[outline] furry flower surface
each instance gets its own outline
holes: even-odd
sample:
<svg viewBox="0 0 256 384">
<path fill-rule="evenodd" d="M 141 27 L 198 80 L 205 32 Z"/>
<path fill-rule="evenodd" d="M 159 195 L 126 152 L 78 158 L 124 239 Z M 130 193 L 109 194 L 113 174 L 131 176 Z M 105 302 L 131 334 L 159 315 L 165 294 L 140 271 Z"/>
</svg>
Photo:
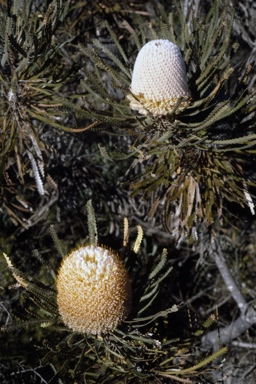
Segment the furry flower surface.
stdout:
<svg viewBox="0 0 256 384">
<path fill-rule="evenodd" d="M 99 334 L 114 330 L 128 315 L 131 307 L 131 287 L 128 274 L 122 261 L 118 255 L 111 250 L 99 246 L 91 245 L 80 248 L 70 253 L 63 261 L 60 267 L 57 279 L 57 301 L 59 312 L 65 325 L 75 331 L 90 334 Z"/>
<path fill-rule="evenodd" d="M 170 114 L 177 103 L 178 99 L 183 98 L 175 112 L 176 113 L 184 109 L 189 103 L 188 101 L 190 94 L 188 87 L 185 64 L 179 47 L 168 40 L 159 39 L 151 41 L 144 45 L 140 51 L 136 59 L 132 76 L 131 91 L 133 95 L 129 95 L 130 105 L 131 109 L 138 110 L 139 113 L 146 115 L 151 112 L 155 117 Z"/>
</svg>

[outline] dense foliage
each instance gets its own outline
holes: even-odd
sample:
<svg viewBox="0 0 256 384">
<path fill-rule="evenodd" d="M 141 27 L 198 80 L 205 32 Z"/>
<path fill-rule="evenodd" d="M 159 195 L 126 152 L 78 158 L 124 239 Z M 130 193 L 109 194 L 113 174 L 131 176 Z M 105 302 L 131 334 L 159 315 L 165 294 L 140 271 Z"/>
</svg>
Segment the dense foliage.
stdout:
<svg viewBox="0 0 256 384">
<path fill-rule="evenodd" d="M 2 0 L 0 4 L 0 211 L 1 215 L 0 238 L 0 286 L 1 290 L 0 311 L 1 327 L 0 378 L 2 383 L 217 383 L 255 383 L 255 335 L 256 313 L 253 304 L 255 300 L 255 214 L 256 178 L 254 166 L 256 154 L 255 20 L 256 8 L 252 1 L 230 2 L 224 0 L 171 2 L 116 1 Z M 56 277 L 62 259 L 75 248 L 89 244 L 104 246 L 118 253 L 128 271 L 132 286 L 132 308 L 127 319 L 113 331 L 97 335 L 74 332 L 65 326 L 59 313 L 56 297 Z M 154 39 L 167 39 L 179 47 L 184 58 L 191 97 L 185 108 L 180 108 L 182 97 L 166 116 L 142 115 L 130 108 L 132 71 L 136 56 L 144 44 Z"/>
</svg>

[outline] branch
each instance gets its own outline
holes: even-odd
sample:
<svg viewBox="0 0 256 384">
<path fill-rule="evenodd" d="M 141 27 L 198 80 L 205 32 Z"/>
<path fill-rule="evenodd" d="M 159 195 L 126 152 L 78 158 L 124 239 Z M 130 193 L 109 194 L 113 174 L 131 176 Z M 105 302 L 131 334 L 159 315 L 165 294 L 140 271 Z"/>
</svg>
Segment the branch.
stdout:
<svg viewBox="0 0 256 384">
<path fill-rule="evenodd" d="M 230 292 L 234 300 L 236 301 L 237 305 L 241 312 L 242 312 L 246 309 L 247 305 L 247 303 L 233 277 L 227 265 L 223 254 L 219 244 L 217 240 L 215 238 L 211 244 L 209 251 L 210 255 L 214 260 L 222 277 L 227 288 Z"/>
<path fill-rule="evenodd" d="M 220 345 L 229 344 L 233 340 L 242 334 L 249 329 L 252 325 L 256 324 L 256 312 L 254 308 L 247 303 L 239 288 L 234 279 L 227 265 L 219 244 L 215 238 L 209 246 L 209 251 L 210 255 L 215 262 L 227 288 L 230 292 L 237 305 L 240 310 L 240 316 L 233 322 L 229 325 L 220 329 L 215 330 L 208 333 L 202 338 L 202 343 L 204 348 L 208 349 L 213 348 L 214 350 L 218 349 Z"/>
</svg>

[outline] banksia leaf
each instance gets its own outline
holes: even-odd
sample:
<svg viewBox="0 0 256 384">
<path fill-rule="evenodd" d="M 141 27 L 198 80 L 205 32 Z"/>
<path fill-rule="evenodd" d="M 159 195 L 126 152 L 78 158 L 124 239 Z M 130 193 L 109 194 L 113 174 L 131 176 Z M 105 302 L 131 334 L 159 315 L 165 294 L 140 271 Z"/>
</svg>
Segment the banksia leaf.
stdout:
<svg viewBox="0 0 256 384">
<path fill-rule="evenodd" d="M 137 228 L 138 232 L 136 240 L 133 247 L 133 251 L 136 253 L 138 253 L 140 248 L 141 243 L 143 238 L 143 232 L 142 227 L 138 225 Z"/>
</svg>

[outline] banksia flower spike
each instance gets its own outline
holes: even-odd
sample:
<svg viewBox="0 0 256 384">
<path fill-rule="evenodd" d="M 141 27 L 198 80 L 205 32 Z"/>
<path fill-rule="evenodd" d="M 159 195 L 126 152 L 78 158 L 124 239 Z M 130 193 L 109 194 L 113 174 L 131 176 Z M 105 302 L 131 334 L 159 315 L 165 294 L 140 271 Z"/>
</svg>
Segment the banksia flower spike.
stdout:
<svg viewBox="0 0 256 384">
<path fill-rule="evenodd" d="M 91 334 L 99 334 L 114 330 L 129 314 L 131 303 L 131 287 L 128 274 L 119 256 L 111 250 L 95 245 L 87 245 L 80 248 L 70 253 L 63 261 L 60 267 L 57 279 L 57 301 L 59 312 L 65 325 L 74 331 Z"/>
<path fill-rule="evenodd" d="M 129 95 L 130 105 L 131 109 L 138 110 L 138 112 L 145 115 L 150 113 L 156 116 L 160 116 L 170 114 L 175 108 L 175 113 L 182 111 L 189 103 L 190 92 L 188 88 L 185 64 L 179 47 L 168 40 L 159 39 L 151 41 L 144 45 L 140 51 L 136 59 L 132 76 L 131 91 L 133 95 Z M 183 100 L 178 104 L 179 98 Z"/>
</svg>

